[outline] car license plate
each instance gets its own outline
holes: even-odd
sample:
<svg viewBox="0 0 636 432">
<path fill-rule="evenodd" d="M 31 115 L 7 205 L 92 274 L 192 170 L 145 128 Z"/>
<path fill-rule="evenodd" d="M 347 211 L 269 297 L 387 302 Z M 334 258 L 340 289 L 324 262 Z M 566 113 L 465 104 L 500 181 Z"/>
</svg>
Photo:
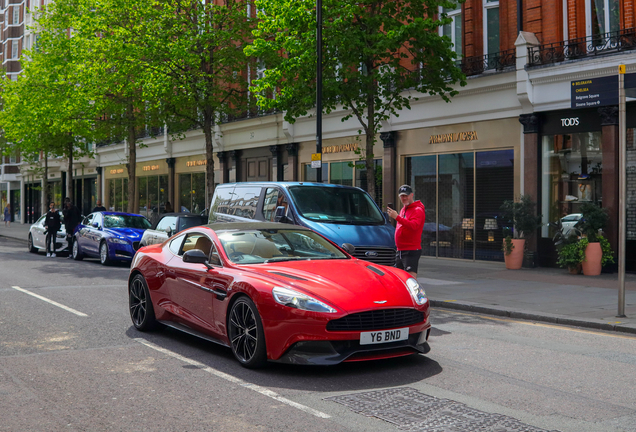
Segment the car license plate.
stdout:
<svg viewBox="0 0 636 432">
<path fill-rule="evenodd" d="M 387 343 L 405 340 L 409 338 L 409 327 L 405 328 L 390 330 L 367 332 L 360 332 L 360 344 L 362 345 Z"/>
</svg>

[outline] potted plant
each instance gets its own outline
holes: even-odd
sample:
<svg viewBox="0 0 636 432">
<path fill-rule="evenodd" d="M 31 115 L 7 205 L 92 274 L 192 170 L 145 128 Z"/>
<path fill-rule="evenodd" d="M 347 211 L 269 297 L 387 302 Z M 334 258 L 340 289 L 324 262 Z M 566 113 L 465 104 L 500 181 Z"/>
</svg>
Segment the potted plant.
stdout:
<svg viewBox="0 0 636 432">
<path fill-rule="evenodd" d="M 561 267 L 567 267 L 569 272 L 572 274 L 580 274 L 582 267 L 582 263 L 585 259 L 585 249 L 583 248 L 579 238 L 573 234 L 561 242 L 557 247 L 557 256 L 558 254 L 557 264 Z"/>
<path fill-rule="evenodd" d="M 527 195 L 521 195 L 518 201 L 509 200 L 504 202 L 500 208 L 503 222 L 508 225 L 504 230 L 504 239 L 503 250 L 507 269 L 520 269 L 523 262 L 526 239 L 533 235 L 538 228 L 541 227 L 541 216 L 535 214 L 535 204 L 531 197 Z"/>
<path fill-rule="evenodd" d="M 585 249 L 585 258 L 582 263 L 582 267 L 584 275 L 599 275 L 603 266 L 608 262 L 614 262 L 613 257 L 613 252 L 607 240 L 601 234 L 607 223 L 608 218 L 606 210 L 593 203 L 584 203 L 581 207 L 582 218 L 577 225 L 580 230 L 583 234 L 583 238 L 579 242 Z"/>
</svg>

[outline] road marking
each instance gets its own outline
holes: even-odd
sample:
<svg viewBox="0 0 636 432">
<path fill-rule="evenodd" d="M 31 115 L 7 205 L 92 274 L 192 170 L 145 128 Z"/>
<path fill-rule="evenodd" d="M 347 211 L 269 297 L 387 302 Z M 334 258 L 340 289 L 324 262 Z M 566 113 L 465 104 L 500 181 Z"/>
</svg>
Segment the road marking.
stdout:
<svg viewBox="0 0 636 432">
<path fill-rule="evenodd" d="M 426 285 L 435 285 L 439 286 L 444 285 L 453 285 L 462 284 L 466 282 L 460 282 L 444 280 L 435 279 L 420 277 L 416 279 L 419 282 Z"/>
<path fill-rule="evenodd" d="M 67 311 L 82 317 L 88 317 L 88 315 L 54 301 L 47 298 L 31 292 L 27 290 L 21 288 L 17 286 L 12 286 L 12 288 L 27 294 L 44 301 L 51 304 L 59 307 Z"/>
<path fill-rule="evenodd" d="M 201 363 L 159 346 L 140 338 L 135 338 L 134 340 L 148 347 L 199 368 L 211 374 L 266 396 L 320 418 L 330 418 L 331 416 L 327 414 L 306 406 L 287 399 L 268 389 L 257 385 L 246 382 L 241 379 L 225 373 Z"/>
<path fill-rule="evenodd" d="M 568 327 L 568 324 L 556 325 L 536 322 L 532 322 L 507 318 L 499 318 L 473 313 L 458 312 L 443 308 L 434 308 L 435 310 L 456 314 L 470 316 L 476 316 L 488 320 L 506 322 L 549 328 L 588 334 L 598 335 L 632 340 L 636 339 L 634 336 L 614 334 L 610 334 L 603 330 L 586 330 Z"/>
</svg>

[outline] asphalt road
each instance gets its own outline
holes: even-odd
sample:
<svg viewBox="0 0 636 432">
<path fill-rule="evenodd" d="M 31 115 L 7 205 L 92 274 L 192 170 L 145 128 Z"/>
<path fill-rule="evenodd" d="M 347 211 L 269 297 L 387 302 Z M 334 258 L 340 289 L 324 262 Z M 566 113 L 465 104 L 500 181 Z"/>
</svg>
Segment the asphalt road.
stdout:
<svg viewBox="0 0 636 432">
<path fill-rule="evenodd" d="M 126 288 L 127 266 L 102 267 L 97 260 L 76 261 L 27 253 L 25 244 L 0 238 L 0 431 L 400 431 L 469 431 L 488 424 L 484 431 L 636 431 L 636 337 L 439 310 L 433 310 L 432 350 L 428 355 L 323 368 L 296 367 L 276 364 L 259 371 L 244 370 L 233 358 L 230 350 L 171 330 L 140 334 L 132 327 L 128 313 Z"/>
</svg>

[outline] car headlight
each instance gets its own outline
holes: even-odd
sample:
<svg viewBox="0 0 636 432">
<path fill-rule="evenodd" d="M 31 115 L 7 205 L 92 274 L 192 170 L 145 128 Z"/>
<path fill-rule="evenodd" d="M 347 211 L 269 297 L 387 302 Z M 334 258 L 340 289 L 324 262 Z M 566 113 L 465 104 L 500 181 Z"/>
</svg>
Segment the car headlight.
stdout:
<svg viewBox="0 0 636 432">
<path fill-rule="evenodd" d="M 121 244 L 126 244 L 130 243 L 126 240 L 118 238 L 116 238 L 112 237 L 114 238 L 109 238 L 108 241 L 112 243 Z"/>
<path fill-rule="evenodd" d="M 336 313 L 336 310 L 322 302 L 307 295 L 287 288 L 279 287 L 274 287 L 272 291 L 275 301 L 286 306 L 308 311 L 328 313 Z"/>
<path fill-rule="evenodd" d="M 423 305 L 427 300 L 426 294 L 423 288 L 419 284 L 417 280 L 413 278 L 409 278 L 406 282 L 407 287 L 412 296 L 413 300 L 419 305 Z"/>
</svg>

